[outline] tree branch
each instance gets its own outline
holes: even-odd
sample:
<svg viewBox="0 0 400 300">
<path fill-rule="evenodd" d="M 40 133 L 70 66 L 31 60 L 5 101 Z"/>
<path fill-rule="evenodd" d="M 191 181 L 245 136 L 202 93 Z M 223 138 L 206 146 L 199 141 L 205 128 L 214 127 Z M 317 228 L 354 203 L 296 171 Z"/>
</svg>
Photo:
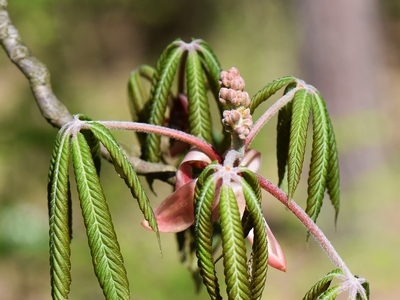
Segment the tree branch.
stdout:
<svg viewBox="0 0 400 300">
<path fill-rule="evenodd" d="M 21 71 L 29 81 L 34 97 L 43 117 L 54 127 L 60 128 L 67 123 L 73 120 L 73 116 L 68 110 L 66 106 L 57 98 L 52 89 L 50 77 L 50 73 L 45 64 L 35 57 L 29 49 L 23 42 L 17 30 L 13 25 L 7 11 L 7 0 L 0 0 L 0 43 L 10 59 Z M 173 166 L 169 166 L 162 164 L 150 163 L 128 154 L 126 155 L 134 167 L 136 172 L 141 175 L 151 174 L 173 185 L 174 179 L 169 175 L 176 170 Z M 101 150 L 103 158 L 110 160 L 109 155 L 106 149 L 103 146 Z"/>
<path fill-rule="evenodd" d="M 9 17 L 7 10 L 7 0 L 0 0 L 0 42 L 11 61 L 19 68 L 29 81 L 33 93 L 37 104 L 44 118 L 53 126 L 60 128 L 65 124 L 73 119 L 73 117 L 64 104 L 57 99 L 52 90 L 50 79 L 50 74 L 46 66 L 34 56 L 27 46 L 23 42 L 17 30 L 13 25 Z"/>
</svg>

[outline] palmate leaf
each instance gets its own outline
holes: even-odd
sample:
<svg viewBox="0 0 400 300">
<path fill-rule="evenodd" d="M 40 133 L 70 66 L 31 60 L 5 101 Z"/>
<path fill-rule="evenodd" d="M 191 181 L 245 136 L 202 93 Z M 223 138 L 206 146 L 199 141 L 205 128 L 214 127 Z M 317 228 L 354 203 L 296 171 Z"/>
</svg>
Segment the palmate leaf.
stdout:
<svg viewBox="0 0 400 300">
<path fill-rule="evenodd" d="M 306 89 L 299 89 L 294 95 L 293 101 L 292 114 L 290 133 L 289 147 L 287 167 L 288 169 L 288 201 L 291 200 L 299 182 L 303 166 L 305 151 L 309 118 L 311 105 L 311 96 Z"/>
<path fill-rule="evenodd" d="M 179 43 L 174 42 L 164 51 L 157 63 L 156 71 L 153 77 L 153 85 L 150 103 L 149 124 L 162 125 L 164 121 L 168 98 L 179 61 L 184 51 L 183 49 L 179 47 Z M 158 162 L 160 159 L 160 136 L 152 134 L 149 134 L 146 139 L 146 160 L 153 162 Z"/>
<path fill-rule="evenodd" d="M 303 298 L 302 300 L 318 300 L 321 295 L 326 291 L 327 291 L 330 285 L 332 280 L 338 275 L 343 274 L 343 272 L 341 269 L 337 269 L 330 272 L 323 277 L 316 283 L 310 289 Z"/>
<path fill-rule="evenodd" d="M 254 95 L 251 99 L 250 108 L 250 112 L 253 113 L 256 108 L 263 102 L 267 100 L 269 98 L 279 90 L 286 85 L 295 81 L 297 79 L 291 76 L 287 76 L 275 80 L 270 83 Z"/>
<path fill-rule="evenodd" d="M 246 250 L 243 233 L 237 201 L 234 193 L 231 187 L 226 186 L 222 186 L 220 193 L 220 201 L 219 206 L 222 242 L 225 280 L 227 288 L 228 299 L 251 299 L 251 289 L 249 281 L 249 276 L 247 271 L 246 254 Z"/>
<path fill-rule="evenodd" d="M 161 249 L 160 239 L 157 222 L 152 209 L 148 198 L 132 165 L 126 157 L 115 139 L 109 130 L 101 124 L 94 122 L 89 122 L 90 128 L 96 137 L 105 147 L 110 154 L 115 168 L 120 177 L 123 178 L 126 184 L 130 189 L 133 196 L 137 201 L 145 219 L 148 221 L 150 226 L 156 233 L 160 249 Z"/>
<path fill-rule="evenodd" d="M 104 294 L 107 299 L 129 299 L 129 285 L 123 259 L 114 229 L 107 203 L 101 187 L 99 179 L 91 155 L 89 147 L 84 137 L 81 133 L 77 133 L 72 139 L 72 157 L 75 175 L 80 202 L 85 225 L 94 268 L 97 277 Z"/>
<path fill-rule="evenodd" d="M 308 181 L 308 194 L 306 212 L 315 223 L 321 209 L 326 187 L 326 181 L 328 173 L 328 168 L 330 153 L 330 126 L 325 105 L 322 98 L 313 96 L 312 100 L 313 128 L 313 140 L 310 167 Z"/>
<path fill-rule="evenodd" d="M 213 230 L 212 209 L 216 184 L 215 180 L 210 175 L 214 171 L 211 167 L 207 167 L 200 175 L 196 184 L 194 201 L 195 205 L 195 223 L 196 253 L 198 260 L 198 264 L 203 280 L 203 282 L 211 299 L 222 299 L 219 288 L 218 279 L 216 274 L 213 256 Z"/>
<path fill-rule="evenodd" d="M 251 286 L 251 299 L 260 299 L 264 290 L 268 267 L 268 244 L 265 223 L 261 208 L 261 189 L 258 181 L 254 173 L 245 168 L 241 168 L 243 177 L 242 184 L 243 191 L 246 202 L 246 207 L 254 229 L 254 238 L 252 250 L 253 256 L 250 278 Z"/>
<path fill-rule="evenodd" d="M 53 151 L 49 173 L 48 192 L 49 218 L 49 233 L 50 261 L 51 293 L 53 299 L 68 299 L 68 295 L 70 291 L 71 277 L 70 271 L 71 267 L 70 258 L 71 224 L 71 218 L 72 212 L 70 208 L 71 199 L 70 195 L 69 178 L 69 168 L 68 170 L 70 155 L 70 136 L 68 128 L 64 128 L 58 133 Z"/>
<path fill-rule="evenodd" d="M 189 114 L 189 123 L 190 133 L 195 136 L 201 138 L 207 142 L 212 143 L 210 110 L 206 93 L 207 93 L 205 85 L 204 77 L 200 59 L 198 53 L 195 51 L 189 51 L 186 65 L 187 87 Z"/>
</svg>

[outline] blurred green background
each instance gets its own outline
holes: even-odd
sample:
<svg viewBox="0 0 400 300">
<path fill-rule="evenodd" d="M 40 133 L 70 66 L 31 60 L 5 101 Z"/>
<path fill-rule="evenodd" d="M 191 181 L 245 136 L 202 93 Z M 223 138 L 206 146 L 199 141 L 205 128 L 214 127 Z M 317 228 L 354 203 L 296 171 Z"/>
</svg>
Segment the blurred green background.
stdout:
<svg viewBox="0 0 400 300">
<path fill-rule="evenodd" d="M 223 68 L 237 67 L 246 81 L 246 89 L 251 96 L 273 79 L 286 75 L 294 75 L 317 87 L 325 97 L 337 135 L 341 166 L 342 202 L 337 228 L 334 227 L 334 213 L 327 200 L 318 222 L 352 271 L 369 279 L 372 299 L 397 299 L 400 294 L 399 218 L 400 128 L 400 4 L 397 0 L 333 1 L 241 1 L 127 0 L 109 1 L 79 0 L 9 0 L 9 12 L 24 41 L 37 57 L 45 63 L 51 72 L 54 91 L 73 113 L 84 113 L 95 119 L 130 120 L 126 91 L 126 84 L 130 71 L 143 63 L 153 65 L 164 47 L 177 37 L 188 41 L 193 37 L 204 39 L 210 44 L 219 58 Z M 50 299 L 46 186 L 50 154 L 57 130 L 50 127 L 41 116 L 29 88 L 28 81 L 0 50 L 0 296 L 1 300 L 22 299 Z M 128 271 L 133 299 L 209 299 L 204 290 L 196 296 L 189 272 L 179 263 L 174 234 L 162 234 L 163 258 L 159 254 L 155 235 L 140 226 L 141 216 L 134 200 L 108 164 L 103 165 L 102 179 Z M 305 243 L 305 228 L 279 203 L 265 193 L 264 211 L 269 223 L 286 254 L 288 267 L 286 273 L 270 269 L 264 299 L 300 299 L 312 284 L 334 267 L 315 242 Z M 103 299 L 92 269 L 79 205 L 74 193 L 74 237 L 72 243 L 72 284 L 71 299 Z M 263 151 L 263 175 L 276 182 L 275 139 L 276 118 L 261 133 L 253 146 Z M 304 206 L 306 194 L 306 169 L 301 184 L 295 196 L 297 202 Z M 157 204 L 170 187 L 162 183 L 156 183 L 158 197 L 151 196 L 152 203 Z M 135 142 L 133 133 L 117 133 L 124 143 Z M 268 108 L 266 102 L 259 111 Z"/>
</svg>

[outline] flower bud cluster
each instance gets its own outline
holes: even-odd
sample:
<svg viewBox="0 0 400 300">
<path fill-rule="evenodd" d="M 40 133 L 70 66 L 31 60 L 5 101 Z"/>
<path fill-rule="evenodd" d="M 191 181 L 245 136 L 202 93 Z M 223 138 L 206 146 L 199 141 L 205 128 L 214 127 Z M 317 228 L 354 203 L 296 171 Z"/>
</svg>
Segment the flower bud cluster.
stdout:
<svg viewBox="0 0 400 300">
<path fill-rule="evenodd" d="M 219 96 L 221 104 L 227 105 L 230 110 L 225 110 L 223 113 L 223 117 L 222 121 L 226 130 L 236 134 L 241 140 L 245 139 L 249 133 L 252 126 L 252 118 L 249 107 L 250 103 L 250 98 L 247 92 L 244 92 L 245 83 L 239 72 L 236 68 L 233 67 L 227 71 L 222 71 L 221 73 L 219 82 L 221 87 Z"/>
</svg>

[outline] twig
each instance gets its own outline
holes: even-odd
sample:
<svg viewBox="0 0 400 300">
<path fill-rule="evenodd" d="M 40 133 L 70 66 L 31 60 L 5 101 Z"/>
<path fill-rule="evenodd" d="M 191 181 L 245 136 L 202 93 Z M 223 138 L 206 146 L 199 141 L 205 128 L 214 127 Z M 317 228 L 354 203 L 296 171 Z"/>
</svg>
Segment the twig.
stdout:
<svg viewBox="0 0 400 300">
<path fill-rule="evenodd" d="M 0 0 L 0 43 L 10 59 L 21 71 L 29 81 L 34 97 L 43 117 L 52 125 L 57 128 L 60 128 L 67 123 L 73 121 L 73 116 L 68 110 L 66 106 L 57 98 L 52 89 L 50 77 L 50 73 L 45 64 L 35 57 L 29 49 L 23 42 L 17 30 L 13 25 L 7 11 L 7 0 Z M 161 178 L 165 178 L 165 172 L 171 173 L 175 168 L 171 166 L 167 166 L 163 164 L 149 163 L 127 154 L 127 156 L 138 174 L 143 175 L 152 174 L 156 177 Z M 109 154 L 103 146 L 101 150 L 103 158 L 109 160 Z M 174 178 L 168 178 L 168 180 L 164 180 L 170 183 L 174 183 Z"/>
<path fill-rule="evenodd" d="M 17 66 L 28 79 L 37 104 L 44 118 L 51 124 L 56 127 L 60 128 L 68 122 L 73 120 L 73 117 L 64 104 L 57 99 L 52 90 L 50 79 L 50 74 L 46 66 L 34 56 L 27 46 L 23 42 L 17 30 L 13 25 L 9 17 L 7 10 L 7 0 L 0 0 L 0 42 L 11 61 Z"/>
</svg>

